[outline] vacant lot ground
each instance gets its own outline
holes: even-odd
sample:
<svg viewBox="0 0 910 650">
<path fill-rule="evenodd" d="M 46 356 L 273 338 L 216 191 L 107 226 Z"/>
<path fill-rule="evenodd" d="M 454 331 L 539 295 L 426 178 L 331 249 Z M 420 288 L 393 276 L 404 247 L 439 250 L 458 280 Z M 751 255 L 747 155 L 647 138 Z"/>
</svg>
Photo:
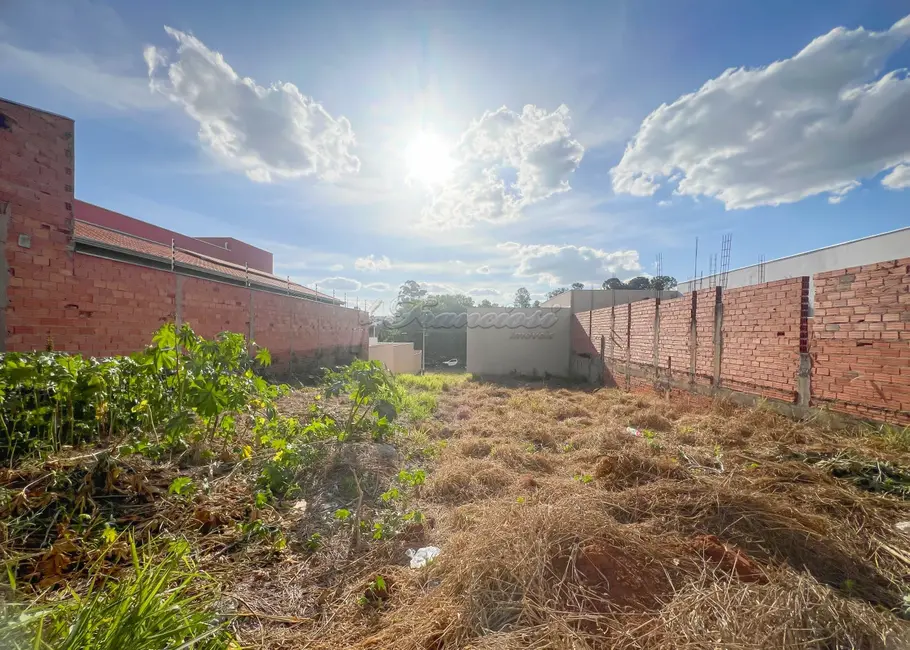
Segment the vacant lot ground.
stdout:
<svg viewBox="0 0 910 650">
<path fill-rule="evenodd" d="M 910 648 L 910 582 L 910 525 L 904 533 L 897 524 L 910 520 L 908 431 L 831 430 L 812 422 L 794 422 L 761 407 L 749 409 L 684 394 L 669 397 L 570 387 L 477 382 L 462 376 L 403 377 L 412 399 L 400 429 L 384 443 L 350 443 L 333 451 L 319 467 L 300 471 L 300 492 L 261 509 L 255 504 L 252 470 L 241 461 L 182 467 L 138 459 L 116 476 L 144 475 L 144 483 L 128 489 L 157 495 L 127 511 L 148 534 L 188 539 L 198 568 L 210 575 L 238 647 L 419 649 L 568 648 Z M 306 420 L 316 391 L 301 389 L 282 399 L 281 412 Z M 422 569 L 410 569 L 407 550 L 426 546 L 442 549 L 436 561 Z M 165 492 L 180 473 L 205 486 L 192 499 Z M 38 467 L 5 476 L 6 487 L 28 483 Z M 33 582 L 57 575 L 46 567 L 35 567 Z M 254 536 L 249 521 L 261 522 Z"/>
</svg>

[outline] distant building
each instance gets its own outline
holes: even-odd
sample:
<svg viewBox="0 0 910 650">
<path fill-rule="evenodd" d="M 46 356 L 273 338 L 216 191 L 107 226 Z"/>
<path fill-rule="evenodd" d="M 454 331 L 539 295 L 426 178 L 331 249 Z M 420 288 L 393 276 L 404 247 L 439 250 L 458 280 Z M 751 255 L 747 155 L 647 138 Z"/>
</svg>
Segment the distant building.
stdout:
<svg viewBox="0 0 910 650">
<path fill-rule="evenodd" d="M 98 206 L 75 199 L 73 204 L 75 220 L 87 223 L 168 246 L 173 242 L 177 247 L 214 258 L 267 273 L 273 273 L 273 256 L 271 252 L 230 237 L 192 237 Z"/>
<path fill-rule="evenodd" d="M 734 288 L 803 276 L 811 277 L 817 273 L 858 266 L 907 257 L 910 252 L 910 226 L 900 229 L 777 259 L 732 270 L 727 273 L 726 288 Z M 681 292 L 690 292 L 695 289 L 721 284 L 718 276 L 680 282 L 677 289 Z M 810 294 L 814 295 L 813 288 L 810 284 Z"/>
<path fill-rule="evenodd" d="M 76 251 L 83 254 L 139 264 L 153 268 L 166 269 L 178 269 L 185 274 L 258 289 L 335 304 L 343 304 L 340 300 L 273 274 L 273 253 L 232 238 L 195 238 L 85 202 L 73 200 L 74 223 L 73 238 Z"/>
</svg>

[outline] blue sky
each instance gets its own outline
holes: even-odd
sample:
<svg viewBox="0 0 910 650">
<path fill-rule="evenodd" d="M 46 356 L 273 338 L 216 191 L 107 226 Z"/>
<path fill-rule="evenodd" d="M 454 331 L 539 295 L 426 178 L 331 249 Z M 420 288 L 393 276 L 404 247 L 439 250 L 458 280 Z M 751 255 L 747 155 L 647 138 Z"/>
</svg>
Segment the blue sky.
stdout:
<svg viewBox="0 0 910 650">
<path fill-rule="evenodd" d="M 76 119 L 76 197 L 192 235 L 233 236 L 274 251 L 277 273 L 361 300 L 388 302 L 406 279 L 507 303 L 520 285 L 539 297 L 555 286 L 655 273 L 654 260 L 661 253 L 664 272 L 683 280 L 692 276 L 695 236 L 700 238 L 701 270 L 726 233 L 733 233 L 733 268 L 910 225 L 910 21 L 905 0 L 735 3 L 725 2 L 340 2 L 326 3 L 272 2 L 122 2 L 7 0 L 0 5 L 0 95 Z"/>
</svg>

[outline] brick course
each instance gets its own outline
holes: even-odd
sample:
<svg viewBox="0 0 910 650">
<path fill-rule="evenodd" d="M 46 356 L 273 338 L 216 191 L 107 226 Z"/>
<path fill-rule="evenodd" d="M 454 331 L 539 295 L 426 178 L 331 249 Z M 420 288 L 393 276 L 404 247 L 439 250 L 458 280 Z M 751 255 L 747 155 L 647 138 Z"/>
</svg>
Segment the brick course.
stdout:
<svg viewBox="0 0 910 650">
<path fill-rule="evenodd" d="M 810 324 L 811 343 L 813 403 L 860 416 L 910 424 L 910 257 L 858 267 L 854 267 L 814 275 L 816 310 Z"/>
<path fill-rule="evenodd" d="M 723 295 L 723 354 L 721 370 L 721 378 L 723 386 L 790 401 L 796 401 L 796 377 L 799 367 L 803 282 L 801 277 L 728 290 Z"/>
<path fill-rule="evenodd" d="M 670 368 L 675 378 L 681 377 L 689 373 L 690 361 L 690 350 L 689 343 L 691 326 L 692 306 L 692 294 L 675 299 L 662 301 L 659 307 L 660 320 L 659 337 L 658 366 L 665 369 Z"/>
</svg>

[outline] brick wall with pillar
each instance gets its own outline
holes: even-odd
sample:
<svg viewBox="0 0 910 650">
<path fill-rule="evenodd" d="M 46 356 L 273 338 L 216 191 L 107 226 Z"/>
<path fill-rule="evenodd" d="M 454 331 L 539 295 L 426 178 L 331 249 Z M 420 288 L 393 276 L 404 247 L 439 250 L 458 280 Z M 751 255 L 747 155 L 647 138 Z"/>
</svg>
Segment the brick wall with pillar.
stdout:
<svg viewBox="0 0 910 650">
<path fill-rule="evenodd" d="M 0 334 L 0 349 L 43 349 L 50 339 L 64 336 L 69 325 L 62 317 L 66 299 L 64 292 L 73 274 L 74 122 L 70 119 L 0 100 L 0 221 L 0 236 L 4 238 L 0 277 L 0 305 L 4 306 Z"/>
</svg>

